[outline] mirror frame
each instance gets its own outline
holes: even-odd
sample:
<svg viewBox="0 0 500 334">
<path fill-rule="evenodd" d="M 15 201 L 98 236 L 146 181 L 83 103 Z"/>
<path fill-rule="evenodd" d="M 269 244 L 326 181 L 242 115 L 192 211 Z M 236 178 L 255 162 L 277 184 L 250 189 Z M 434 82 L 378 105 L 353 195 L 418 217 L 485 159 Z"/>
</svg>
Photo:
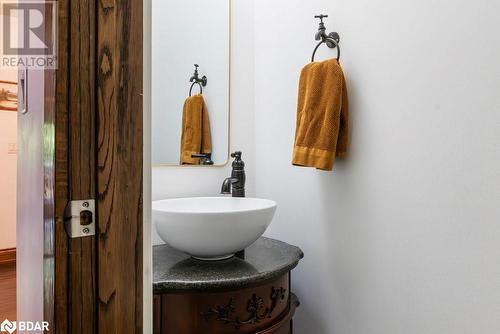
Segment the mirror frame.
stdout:
<svg viewBox="0 0 500 334">
<path fill-rule="evenodd" d="M 228 164 L 230 160 L 231 146 L 231 68 L 232 60 L 231 62 L 232 42 L 231 44 L 232 36 L 232 0 L 227 0 L 228 2 L 228 46 L 228 62 L 227 66 L 228 70 L 228 74 L 227 78 L 228 82 L 228 91 L 227 108 L 228 112 L 227 127 L 227 152 L 226 159 L 223 163 L 219 164 L 209 165 L 183 165 L 179 163 L 152 163 L 152 168 L 165 167 L 170 167 L 193 168 L 209 168 L 224 167 Z M 149 58 L 152 58 L 152 40 L 147 46 L 151 53 Z M 153 114 L 153 109 L 151 109 L 151 114 Z M 151 26 L 152 24 L 152 16 L 151 19 Z M 151 97 L 152 100 L 152 94 Z M 152 137 L 152 131 L 151 134 Z"/>
</svg>

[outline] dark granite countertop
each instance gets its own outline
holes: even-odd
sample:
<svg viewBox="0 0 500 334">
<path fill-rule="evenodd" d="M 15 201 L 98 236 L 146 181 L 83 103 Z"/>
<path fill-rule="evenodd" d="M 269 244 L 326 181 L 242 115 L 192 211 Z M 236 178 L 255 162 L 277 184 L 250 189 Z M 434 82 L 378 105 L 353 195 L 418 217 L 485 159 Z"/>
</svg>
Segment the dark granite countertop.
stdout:
<svg viewBox="0 0 500 334">
<path fill-rule="evenodd" d="M 178 251 L 166 245 L 153 246 L 153 289 L 155 294 L 184 290 L 227 289 L 236 288 L 261 283 L 277 278 L 294 268 L 303 256 L 301 249 L 283 242 L 269 238 L 261 237 L 245 250 L 245 260 L 235 257 L 227 260 L 217 261 L 202 261 L 193 259 L 188 255 Z"/>
</svg>

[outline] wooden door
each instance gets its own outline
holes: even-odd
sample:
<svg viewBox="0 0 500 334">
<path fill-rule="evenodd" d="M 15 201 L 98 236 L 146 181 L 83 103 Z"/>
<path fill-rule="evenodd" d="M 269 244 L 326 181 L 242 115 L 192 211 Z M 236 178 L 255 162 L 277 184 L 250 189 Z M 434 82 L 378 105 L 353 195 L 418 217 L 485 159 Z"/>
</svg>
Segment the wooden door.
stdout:
<svg viewBox="0 0 500 334">
<path fill-rule="evenodd" d="M 142 0 L 58 0 L 58 68 L 55 72 L 55 90 L 46 94 L 46 101 L 53 101 L 55 138 L 54 185 L 55 239 L 54 324 L 52 333 L 142 333 L 142 276 L 142 177 L 143 173 L 142 90 Z M 70 200 L 96 199 L 96 236 L 70 239 L 64 228 L 64 209 Z"/>
</svg>

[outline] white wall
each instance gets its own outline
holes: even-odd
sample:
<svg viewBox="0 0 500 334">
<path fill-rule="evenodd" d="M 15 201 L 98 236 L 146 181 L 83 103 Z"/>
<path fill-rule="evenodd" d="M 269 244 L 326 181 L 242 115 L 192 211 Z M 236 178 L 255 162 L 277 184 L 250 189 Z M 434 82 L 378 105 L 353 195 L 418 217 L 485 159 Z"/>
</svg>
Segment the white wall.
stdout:
<svg viewBox="0 0 500 334">
<path fill-rule="evenodd" d="M 194 71 L 194 64 L 200 64 L 199 76 L 207 76 L 207 86 L 203 88 L 203 93 L 208 109 L 212 139 L 212 159 L 216 165 L 224 164 L 228 158 L 229 84 L 229 4 L 229 0 L 154 0 L 152 4 L 152 81 L 152 107 L 153 149 L 152 154 L 153 164 L 179 164 L 182 115 L 184 102 L 188 95 L 191 84 L 189 80 Z M 199 88 L 196 84 L 191 91 L 193 95 L 199 93 Z"/>
<path fill-rule="evenodd" d="M 326 0 L 255 0 L 256 175 L 250 178 L 256 180 L 257 196 L 277 200 L 280 206 L 268 235 L 302 246 L 306 256 L 293 274 L 293 288 L 302 301 L 295 320 L 296 334 L 496 334 L 500 332 L 500 48 L 498 12 L 500 3 L 495 1 Z M 349 159 L 337 163 L 334 173 L 290 166 L 295 123 L 297 79 L 302 66 L 309 61 L 317 25 L 313 15 L 328 13 L 327 29 L 340 32 L 344 68 L 347 76 L 352 110 L 352 142 Z M 321 60 L 336 53 L 331 50 L 322 50 Z"/>
<path fill-rule="evenodd" d="M 231 151 L 239 150 L 243 151 L 243 159 L 246 163 L 247 179 L 247 196 L 255 196 L 255 153 L 254 130 L 254 92 L 253 13 L 253 3 L 249 1 L 233 1 L 233 9 L 231 63 L 231 124 L 230 147 Z M 153 200 L 177 197 L 202 196 L 215 196 L 219 194 L 223 180 L 231 175 L 231 163 L 223 167 L 154 167 L 152 175 L 152 196 Z M 153 244 L 161 243 L 153 227 Z"/>
<path fill-rule="evenodd" d="M 0 249 L 16 248 L 16 178 L 17 150 L 16 146 L 17 140 L 17 112 L 10 112 L 0 111 Z"/>
</svg>

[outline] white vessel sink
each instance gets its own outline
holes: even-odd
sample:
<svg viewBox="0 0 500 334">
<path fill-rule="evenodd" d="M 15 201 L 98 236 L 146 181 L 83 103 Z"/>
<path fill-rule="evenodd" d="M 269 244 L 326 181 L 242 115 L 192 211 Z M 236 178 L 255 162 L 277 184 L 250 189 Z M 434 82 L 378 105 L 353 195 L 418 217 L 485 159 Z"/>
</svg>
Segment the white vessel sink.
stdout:
<svg viewBox="0 0 500 334">
<path fill-rule="evenodd" d="M 200 197 L 196 198 L 183 198 L 153 201 L 153 220 L 160 238 L 169 245 L 198 259 L 207 260 L 220 260 L 232 257 L 237 252 L 249 246 L 263 234 L 271 222 L 277 206 L 276 202 L 270 200 L 251 198 L 214 197 Z"/>
</svg>

